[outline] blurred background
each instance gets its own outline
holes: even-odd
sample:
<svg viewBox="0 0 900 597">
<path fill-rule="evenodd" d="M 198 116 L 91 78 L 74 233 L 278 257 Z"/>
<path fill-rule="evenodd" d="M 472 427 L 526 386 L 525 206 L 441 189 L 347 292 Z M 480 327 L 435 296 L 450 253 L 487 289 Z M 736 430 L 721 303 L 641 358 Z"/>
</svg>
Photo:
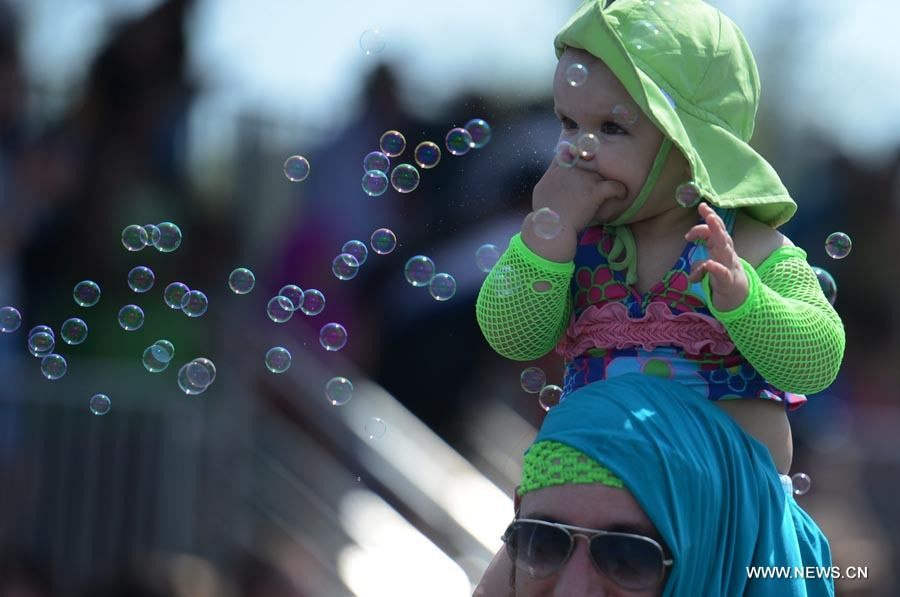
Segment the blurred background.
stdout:
<svg viewBox="0 0 900 597">
<path fill-rule="evenodd" d="M 552 157 L 558 126 L 552 114 L 553 35 L 579 3 L 573 0 L 525 7 L 522 2 L 344 2 L 339 11 L 318 2 L 211 0 L 0 0 L 0 304 L 18 307 L 24 320 L 18 331 L 0 335 L 0 596 L 224 596 L 469 595 L 495 550 L 510 518 L 521 458 L 545 412 L 534 395 L 523 392 L 518 375 L 528 364 L 545 369 L 549 383 L 561 383 L 562 365 L 554 354 L 532 363 L 506 362 L 484 343 L 474 319 L 474 300 L 484 273 L 475 266 L 475 251 L 486 242 L 503 249 L 529 209 L 531 189 Z M 794 470 L 812 478 L 811 490 L 798 499 L 829 536 L 837 565 L 868 567 L 868 579 L 838 583 L 839 595 L 888 596 L 900 593 L 900 438 L 900 306 L 896 252 L 900 223 L 900 81 L 897 5 L 884 0 L 838 3 L 713 1 L 742 27 L 758 60 L 764 90 L 753 143 L 779 171 L 801 208 L 783 231 L 838 282 L 836 307 L 848 331 L 844 366 L 835 384 L 792 415 L 796 447 Z M 393 128 L 407 137 L 406 163 L 419 141 L 442 143 L 448 130 L 477 117 L 490 122 L 494 136 L 484 148 L 442 158 L 412 193 L 368 197 L 360 188 L 362 158 Z M 69 363 L 64 378 L 48 381 L 26 348 L 27 331 L 40 324 L 54 328 L 76 315 L 91 329 L 83 345 L 55 345 Z M 275 324 L 266 315 L 266 303 L 285 283 L 321 290 L 328 301 L 324 313 Z M 370 254 L 353 280 L 337 280 L 330 265 L 347 240 L 367 240 L 381 226 L 395 231 L 398 247 L 388 255 Z M 404 280 L 404 263 L 415 254 L 425 254 L 458 282 L 455 297 L 441 303 Z M 126 225 L 177 222 L 184 240 L 176 252 L 126 251 L 119 240 Z M 161 289 L 174 280 L 208 293 L 209 311 L 195 320 L 165 306 Z M 215 362 L 216 382 L 200 395 L 186 396 L 176 385 L 177 368 L 197 356 Z M 163 337 L 177 347 L 171 367 L 153 375 L 141 363 L 143 349 Z M 328 353 L 319 345 L 319 327 L 340 321 L 350 333 L 345 349 Z M 353 381 L 353 399 L 337 408 L 325 399 L 326 382 L 337 375 Z M 88 278 L 103 288 L 98 306 L 81 308 L 72 301 L 73 285 Z M 855 242 L 848 258 L 834 261 L 823 250 L 826 235 L 845 231 Z M 247 296 L 231 293 L 226 280 L 236 266 L 256 272 L 256 288 Z M 140 330 L 125 333 L 116 321 L 120 306 L 140 304 L 147 318 Z M 156 286 L 137 296 L 124 281 L 137 264 L 155 271 Z M 293 354 L 291 369 L 277 376 L 265 369 L 264 354 L 279 345 Z M 312 168 L 306 181 L 290 182 L 281 169 L 287 156 L 306 156 Z M 88 400 L 99 392 L 111 397 L 109 413 L 93 416 Z"/>
</svg>

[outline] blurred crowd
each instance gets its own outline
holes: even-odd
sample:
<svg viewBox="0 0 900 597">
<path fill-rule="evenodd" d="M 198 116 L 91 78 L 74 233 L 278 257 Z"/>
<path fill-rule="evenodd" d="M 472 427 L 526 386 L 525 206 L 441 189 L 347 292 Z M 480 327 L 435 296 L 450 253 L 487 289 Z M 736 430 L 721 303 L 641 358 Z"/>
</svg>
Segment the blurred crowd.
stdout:
<svg viewBox="0 0 900 597">
<path fill-rule="evenodd" d="M 514 97 L 486 98 L 465 89 L 438 119 L 416 116 L 415 98 L 404 94 L 391 64 L 380 64 L 369 73 L 356 118 L 326 140 L 297 139 L 294 147 L 305 147 L 315 175 L 293 186 L 280 175 L 281 161 L 296 150 L 271 144 L 265 134 L 274 124 L 261 114 L 246 114 L 238 128 L 236 163 L 217 172 L 218 187 L 201 189 L 194 185 L 187 158 L 188 118 L 201 89 L 187 74 L 185 20 L 192 0 L 167 0 L 140 18 L 122 24 L 94 58 L 81 91 L 62 114 L 42 114 L 21 60 L 16 13 L 0 3 L 0 304 L 23 305 L 23 329 L 61 317 L 73 285 L 87 268 L 111 299 L 98 306 L 106 318 L 127 298 L 124 285 L 113 282 L 126 266 L 128 254 L 113 247 L 124 225 L 167 220 L 177 222 L 187 238 L 200 238 L 156 270 L 158 280 L 181 277 L 199 286 L 218 286 L 233 267 L 247 263 L 257 274 L 257 286 L 273 293 L 286 281 L 315 284 L 329 299 L 329 311 L 361 340 L 348 344 L 345 354 L 465 456 L 469 444 L 464 421 L 488 400 L 501 400 L 536 427 L 544 414 L 537 402 L 517 389 L 520 364 L 503 361 L 484 343 L 474 319 L 474 300 L 482 275 L 474 266 L 474 250 L 484 242 L 502 247 L 530 207 L 530 190 L 545 168 L 557 134 L 549 97 L 541 105 L 520 105 Z M 877 163 L 864 162 L 794 130 L 795 146 L 816 151 L 784 151 L 774 133 L 783 123 L 760 120 L 761 148 L 783 175 L 801 208 L 783 231 L 838 280 L 837 308 L 848 330 L 845 362 L 837 383 L 794 415 L 795 470 L 809 473 L 814 490 L 800 499 L 832 541 L 836 563 L 869 566 L 870 580 L 840 585 L 841 595 L 895 595 L 900 585 L 892 572 L 900 561 L 900 464 L 896 426 L 900 421 L 900 302 L 895 298 L 900 262 L 892 258 L 900 235 L 900 147 Z M 1 524 L 0 597 L 233 595 L 263 597 L 315 595 L 303 580 L 315 574 L 287 571 L 270 557 L 234 553 L 160 555 L 95 562 L 96 579 L 84 587 L 66 586 L 66 562 L 50 561 L 48 545 L 2 534 L 12 526 Z M 361 161 L 387 129 L 404 131 L 409 147 L 427 139 L 441 143 L 447 130 L 478 116 L 494 125 L 494 138 L 487 147 L 456 159 L 447 154 L 413 194 L 368 198 L 359 187 Z M 0 367 L 5 377 L 0 393 L 0 478 L 18 480 L 30 411 L 16 400 L 16 388 L 28 383 L 25 374 Z M 401 243 L 390 259 L 371 259 L 351 285 L 330 276 L 330 262 L 346 240 L 367 237 L 382 225 L 393 229 Z M 440 270 L 456 274 L 459 289 L 452 300 L 440 304 L 403 281 L 402 264 L 415 253 L 433 256 Z M 131 340 L 102 335 L 84 349 L 96 358 L 113 360 L 140 347 Z M 839 262 L 825 257 L 824 236 L 837 229 L 854 239 L 852 254 Z M 217 334 L 200 321 L 189 333 L 174 328 L 167 332 L 185 344 L 201 344 Z M 553 383 L 562 380 L 561 366 L 552 354 L 539 362 Z M 312 320 L 296 318 L 285 327 L 298 337 L 310 335 Z M 0 361 L 21 347 L 2 342 Z M 43 537 L 38 519 L 30 536 Z M 11 521 L 17 513 L 3 510 L 0 517 Z"/>
</svg>

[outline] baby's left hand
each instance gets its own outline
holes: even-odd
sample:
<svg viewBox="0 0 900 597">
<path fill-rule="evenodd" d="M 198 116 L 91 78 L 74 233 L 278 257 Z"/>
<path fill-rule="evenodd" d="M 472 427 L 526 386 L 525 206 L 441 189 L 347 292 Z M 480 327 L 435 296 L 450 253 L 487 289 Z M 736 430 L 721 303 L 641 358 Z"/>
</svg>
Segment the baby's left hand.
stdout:
<svg viewBox="0 0 900 597">
<path fill-rule="evenodd" d="M 700 281 L 705 273 L 709 273 L 711 277 L 710 286 L 713 306 L 720 311 L 729 311 L 735 309 L 745 301 L 749 291 L 749 283 L 745 272 L 734 249 L 734 243 L 725 226 L 724 222 L 708 204 L 701 202 L 698 207 L 698 212 L 705 222 L 692 227 L 684 237 L 690 241 L 705 239 L 709 258 L 694 263 L 688 279 L 691 283 Z"/>
</svg>

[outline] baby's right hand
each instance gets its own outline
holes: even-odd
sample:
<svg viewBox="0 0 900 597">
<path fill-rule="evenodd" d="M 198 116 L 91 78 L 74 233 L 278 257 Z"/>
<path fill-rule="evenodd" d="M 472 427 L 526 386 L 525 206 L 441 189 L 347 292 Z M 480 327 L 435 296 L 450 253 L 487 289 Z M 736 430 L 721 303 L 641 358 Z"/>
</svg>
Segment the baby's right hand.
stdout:
<svg viewBox="0 0 900 597">
<path fill-rule="evenodd" d="M 609 199 L 625 197 L 626 191 L 625 186 L 616 181 L 606 180 L 595 171 L 578 165 L 570 168 L 563 168 L 554 160 L 533 190 L 532 207 L 534 211 L 544 208 L 550 208 L 560 216 L 561 223 L 576 235 L 591 223 L 601 205 Z"/>
</svg>

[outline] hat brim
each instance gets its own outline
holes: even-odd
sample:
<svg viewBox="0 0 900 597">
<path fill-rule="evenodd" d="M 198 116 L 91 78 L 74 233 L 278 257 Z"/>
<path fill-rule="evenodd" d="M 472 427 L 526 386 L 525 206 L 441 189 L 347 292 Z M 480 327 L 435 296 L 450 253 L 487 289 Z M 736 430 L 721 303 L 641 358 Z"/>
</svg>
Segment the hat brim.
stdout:
<svg viewBox="0 0 900 597">
<path fill-rule="evenodd" d="M 706 200 L 721 208 L 743 208 L 754 218 L 775 228 L 789 220 L 798 208 L 772 166 L 747 143 L 723 127 L 690 107 L 688 102 L 671 91 L 664 91 L 644 68 L 640 67 L 608 20 L 599 2 L 583 3 L 553 41 L 558 58 L 567 47 L 585 50 L 605 63 L 642 110 L 682 153 L 689 162 L 693 178 Z"/>
</svg>

